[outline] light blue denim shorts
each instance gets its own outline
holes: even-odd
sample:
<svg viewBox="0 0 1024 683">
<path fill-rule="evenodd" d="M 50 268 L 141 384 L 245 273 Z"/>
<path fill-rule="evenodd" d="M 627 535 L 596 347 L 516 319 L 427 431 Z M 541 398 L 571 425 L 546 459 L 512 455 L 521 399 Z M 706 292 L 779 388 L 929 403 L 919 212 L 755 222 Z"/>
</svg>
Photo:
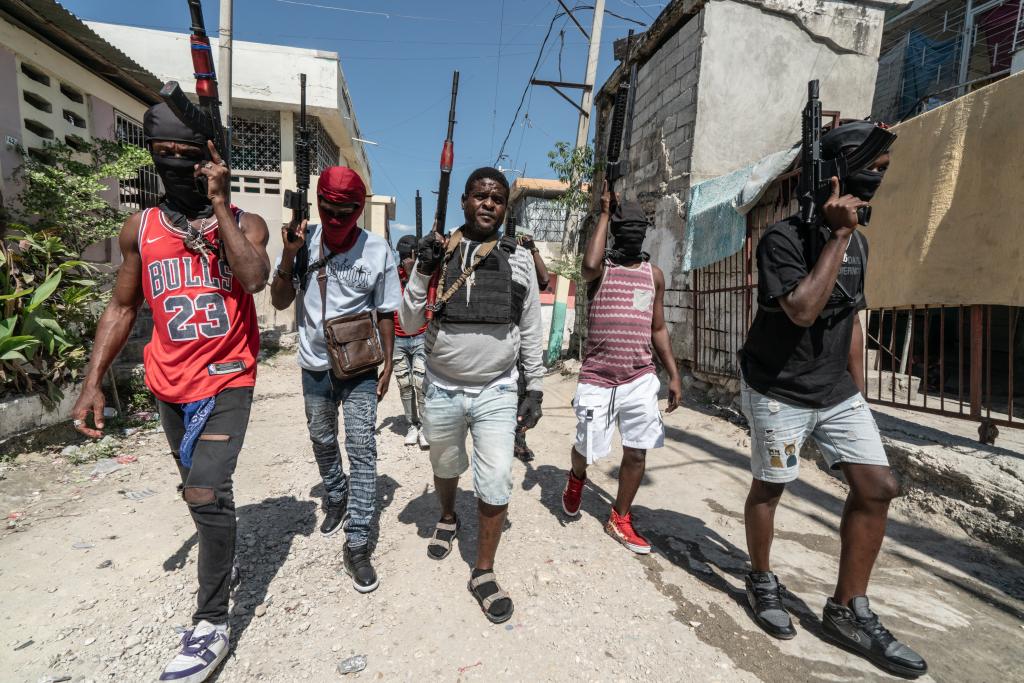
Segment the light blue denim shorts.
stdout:
<svg viewBox="0 0 1024 683">
<path fill-rule="evenodd" d="M 818 445 L 828 466 L 838 470 L 841 463 L 889 466 L 877 426 L 864 398 L 858 394 L 830 408 L 818 409 L 792 405 L 764 395 L 749 387 L 744 380 L 741 384 L 742 408 L 751 429 L 751 469 L 755 479 L 772 483 L 787 483 L 797 479 L 799 472 L 799 453 L 808 436 Z"/>
<path fill-rule="evenodd" d="M 429 382 L 425 389 L 423 430 L 430 445 L 430 458 L 434 475 L 439 478 L 448 479 L 459 477 L 469 469 L 470 463 L 467 447 L 467 436 L 473 436 L 473 482 L 476 497 L 486 504 L 499 506 L 508 504 L 512 489 L 512 464 L 518 402 L 518 387 L 514 382 L 484 389 L 478 393 L 447 389 Z"/>
</svg>

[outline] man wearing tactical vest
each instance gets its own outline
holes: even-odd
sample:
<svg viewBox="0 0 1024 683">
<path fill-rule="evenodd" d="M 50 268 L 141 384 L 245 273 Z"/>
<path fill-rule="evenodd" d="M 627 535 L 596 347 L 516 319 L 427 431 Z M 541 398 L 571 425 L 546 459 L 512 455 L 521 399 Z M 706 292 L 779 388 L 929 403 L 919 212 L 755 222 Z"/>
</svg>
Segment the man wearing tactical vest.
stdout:
<svg viewBox="0 0 1024 683">
<path fill-rule="evenodd" d="M 478 501 L 479 533 L 477 556 L 468 587 L 491 623 L 503 623 L 513 616 L 513 602 L 497 581 L 493 567 L 512 488 L 512 463 L 515 431 L 534 427 L 541 416 L 543 371 L 541 306 L 531 253 L 516 246 L 514 238 L 497 236 L 506 214 L 510 185 L 499 170 L 487 167 L 475 170 L 468 179 L 461 199 L 466 222 L 446 240 L 434 231 L 418 244 L 416 267 L 407 284 L 399 314 L 403 329 L 417 329 L 424 323 L 431 278 L 439 271 L 436 303 L 430 305 L 434 313 L 427 330 L 424 423 L 441 514 L 426 551 L 431 559 L 442 560 L 449 555 L 462 524 L 454 509 L 458 479 L 471 466 L 466 446 L 467 431 L 473 436 L 473 484 Z M 521 356 L 527 387 L 525 398 L 519 401 L 517 359 Z"/>
</svg>

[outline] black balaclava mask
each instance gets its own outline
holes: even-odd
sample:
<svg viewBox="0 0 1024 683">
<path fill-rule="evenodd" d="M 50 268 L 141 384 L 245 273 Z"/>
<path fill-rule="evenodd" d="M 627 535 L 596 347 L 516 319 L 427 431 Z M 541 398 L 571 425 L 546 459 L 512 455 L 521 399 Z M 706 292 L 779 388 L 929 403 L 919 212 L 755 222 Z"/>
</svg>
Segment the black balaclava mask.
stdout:
<svg viewBox="0 0 1024 683">
<path fill-rule="evenodd" d="M 412 258 L 418 242 L 415 236 L 411 235 L 404 235 L 399 241 L 396 247 L 396 250 L 401 260 Z"/>
<path fill-rule="evenodd" d="M 206 218 L 213 214 L 212 202 L 207 195 L 205 179 L 195 178 L 194 169 L 197 160 L 193 158 L 162 157 L 152 153 L 151 144 L 155 141 L 183 142 L 198 145 L 203 149 L 203 160 L 210 160 L 205 137 L 185 126 L 165 103 L 159 103 L 146 110 L 143 124 L 146 143 L 150 148 L 154 164 L 164 186 L 165 194 L 164 202 L 170 210 L 183 214 L 189 218 Z"/>
<path fill-rule="evenodd" d="M 609 252 L 609 256 L 616 261 L 626 261 L 649 260 L 649 255 L 642 251 L 643 243 L 648 229 L 650 225 L 639 204 L 634 201 L 622 201 L 617 204 L 610 220 L 610 229 L 613 239 L 612 248 Z"/>
<path fill-rule="evenodd" d="M 821 154 L 823 160 L 828 161 L 836 159 L 853 148 L 860 146 L 867 138 L 876 125 L 868 121 L 855 121 L 838 126 L 821 137 Z M 880 186 L 883 176 L 881 172 L 864 169 L 843 178 L 841 192 L 850 194 L 864 201 L 870 201 Z"/>
</svg>

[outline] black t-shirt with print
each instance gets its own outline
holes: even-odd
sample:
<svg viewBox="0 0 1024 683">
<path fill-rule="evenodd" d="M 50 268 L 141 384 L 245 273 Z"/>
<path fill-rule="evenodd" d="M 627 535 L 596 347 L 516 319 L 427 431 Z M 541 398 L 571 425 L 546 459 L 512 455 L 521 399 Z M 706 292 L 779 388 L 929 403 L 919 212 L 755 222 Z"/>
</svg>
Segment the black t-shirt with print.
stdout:
<svg viewBox="0 0 1024 683">
<path fill-rule="evenodd" d="M 741 365 L 744 378 L 748 385 L 760 393 L 787 403 L 813 408 L 832 407 L 857 394 L 858 390 L 847 368 L 852 332 L 857 313 L 866 307 L 863 291 L 864 277 L 868 254 L 867 239 L 856 230 L 848 244 L 835 288 L 826 307 L 810 327 L 797 326 L 780 307 L 778 299 L 792 291 L 811 270 L 829 236 L 827 228 L 808 229 L 794 216 L 769 228 L 762 236 L 757 249 L 758 287 L 758 310 L 741 353 Z"/>
</svg>

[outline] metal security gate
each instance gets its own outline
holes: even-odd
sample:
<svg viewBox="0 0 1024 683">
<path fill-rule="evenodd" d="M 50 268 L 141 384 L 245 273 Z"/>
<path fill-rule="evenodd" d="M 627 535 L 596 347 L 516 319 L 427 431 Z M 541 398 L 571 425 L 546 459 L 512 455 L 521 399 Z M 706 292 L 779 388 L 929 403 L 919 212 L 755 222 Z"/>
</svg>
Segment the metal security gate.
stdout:
<svg viewBox="0 0 1024 683">
<path fill-rule="evenodd" d="M 744 246 L 738 253 L 692 272 L 694 368 L 700 373 L 728 378 L 739 378 L 738 354 L 756 311 L 756 284 L 757 276 L 755 255 L 760 236 L 766 228 L 794 213 L 796 209 L 796 184 L 799 172 L 791 172 L 780 177 L 767 190 L 761 203 L 748 213 Z"/>
</svg>

